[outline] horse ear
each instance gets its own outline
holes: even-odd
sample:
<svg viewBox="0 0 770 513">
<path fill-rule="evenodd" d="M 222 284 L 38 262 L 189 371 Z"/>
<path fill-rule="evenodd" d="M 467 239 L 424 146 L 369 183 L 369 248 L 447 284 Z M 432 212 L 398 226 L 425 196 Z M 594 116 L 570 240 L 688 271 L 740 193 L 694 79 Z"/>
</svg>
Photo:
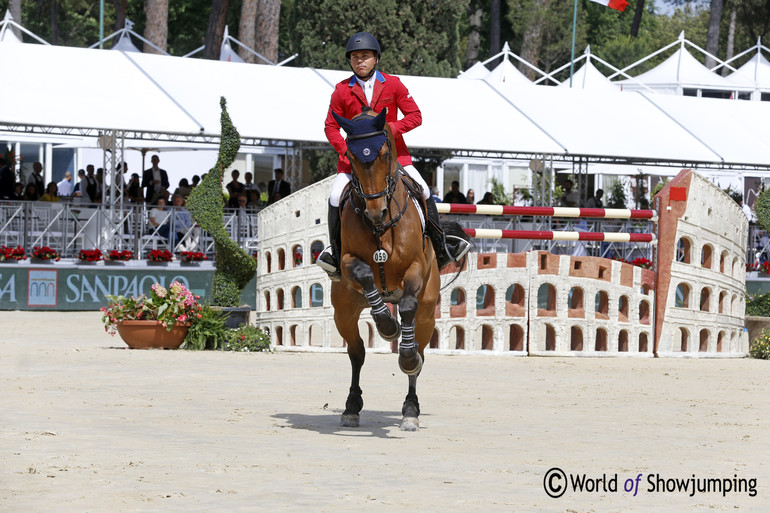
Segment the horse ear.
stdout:
<svg viewBox="0 0 770 513">
<path fill-rule="evenodd" d="M 332 110 L 332 115 L 337 122 L 347 134 L 351 134 L 353 132 L 354 126 L 352 122 L 346 118 L 340 116 L 333 111 Z"/>
<path fill-rule="evenodd" d="M 377 116 L 374 120 L 374 126 L 376 130 L 383 130 L 385 126 L 386 122 L 387 108 L 386 106 Z"/>
</svg>

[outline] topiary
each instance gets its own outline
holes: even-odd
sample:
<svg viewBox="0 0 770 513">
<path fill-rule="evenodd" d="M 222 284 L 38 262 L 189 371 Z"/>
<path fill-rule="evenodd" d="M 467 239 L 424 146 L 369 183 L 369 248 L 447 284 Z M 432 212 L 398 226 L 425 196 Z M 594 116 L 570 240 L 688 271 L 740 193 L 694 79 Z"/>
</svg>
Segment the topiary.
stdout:
<svg viewBox="0 0 770 513">
<path fill-rule="evenodd" d="M 214 167 L 192 191 L 187 202 L 187 207 L 193 219 L 214 238 L 215 248 L 215 272 L 213 278 L 211 304 L 227 308 L 238 306 L 241 292 L 256 273 L 256 260 L 233 241 L 225 229 L 223 212 L 224 204 L 222 193 L 222 184 L 224 172 L 234 161 L 240 146 L 240 135 L 232 123 L 226 108 L 226 99 L 222 96 L 220 100 L 221 112 L 221 136 L 218 159 Z"/>
</svg>

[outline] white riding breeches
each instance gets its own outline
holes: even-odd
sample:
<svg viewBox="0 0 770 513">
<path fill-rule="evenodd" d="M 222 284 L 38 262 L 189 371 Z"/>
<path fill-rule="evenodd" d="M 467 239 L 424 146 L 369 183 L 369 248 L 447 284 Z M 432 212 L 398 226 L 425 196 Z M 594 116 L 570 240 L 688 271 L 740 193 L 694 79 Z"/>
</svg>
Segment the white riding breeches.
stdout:
<svg viewBox="0 0 770 513">
<path fill-rule="evenodd" d="M 331 206 L 335 207 L 339 207 L 340 199 L 345 186 L 352 180 L 352 175 L 345 173 L 338 173 L 333 181 L 329 201 Z M 403 167 L 407 174 L 417 182 L 422 188 L 423 197 L 427 200 L 431 195 L 427 184 L 415 167 L 411 165 Z"/>
</svg>

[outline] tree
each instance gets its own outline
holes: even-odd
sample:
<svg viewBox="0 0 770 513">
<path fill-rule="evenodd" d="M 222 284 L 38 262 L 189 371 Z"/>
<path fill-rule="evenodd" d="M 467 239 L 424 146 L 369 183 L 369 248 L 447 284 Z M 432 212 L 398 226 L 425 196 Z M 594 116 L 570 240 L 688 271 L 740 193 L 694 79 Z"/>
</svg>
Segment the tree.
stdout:
<svg viewBox="0 0 770 513">
<path fill-rule="evenodd" d="M 631 31 L 630 33 L 631 37 L 638 37 L 638 34 L 642 19 L 645 4 L 645 0 L 637 0 L 635 9 L 634 14 L 633 22 L 631 27 Z"/>
<path fill-rule="evenodd" d="M 168 29 L 168 0 L 145 0 L 146 23 L 144 34 L 145 38 L 163 51 L 167 51 Z M 149 45 L 145 45 L 144 53 L 162 53 Z"/>
<path fill-rule="evenodd" d="M 294 28 L 291 34 L 293 49 L 300 54 L 300 65 L 332 69 L 349 69 L 344 50 L 348 38 L 353 34 L 362 30 L 370 31 L 380 42 L 382 53 L 380 68 L 390 73 L 446 77 L 455 76 L 460 68 L 459 47 L 459 21 L 467 6 L 468 0 L 436 0 L 431 2 L 386 0 L 375 2 L 363 2 L 356 0 L 297 0 L 292 11 L 290 23 Z"/>
<path fill-rule="evenodd" d="M 203 54 L 204 59 L 218 60 L 220 56 L 221 45 L 224 37 L 224 30 L 226 22 L 226 16 L 229 0 L 213 0 L 211 6 L 208 26 L 205 39 L 205 46 Z"/>
<path fill-rule="evenodd" d="M 481 36 L 480 32 L 482 24 L 483 12 L 480 0 L 472 0 L 469 5 L 468 10 L 468 20 L 469 28 L 465 58 L 463 69 L 468 69 L 479 60 L 479 54 L 481 43 Z"/>
<path fill-rule="evenodd" d="M 281 4 L 280 0 L 259 0 L 256 16 L 256 38 L 255 51 L 271 61 L 278 62 L 278 44 L 280 13 Z"/>
<path fill-rule="evenodd" d="M 501 6 L 500 0 L 490 0 L 490 13 L 489 17 L 490 21 L 490 55 L 494 55 L 500 52 L 501 48 L 500 39 Z"/>
<path fill-rule="evenodd" d="M 723 0 L 711 0 L 710 12 L 707 37 L 706 50 L 711 55 L 716 56 L 718 52 L 720 27 L 722 15 Z M 710 69 L 716 66 L 716 59 L 706 55 L 705 66 Z"/>
<path fill-rule="evenodd" d="M 242 2 L 238 33 L 238 40 L 249 48 L 254 49 L 256 45 L 256 30 L 257 8 L 258 0 L 243 0 Z M 252 63 L 256 62 L 256 57 L 250 52 L 243 48 L 238 48 L 238 54 L 245 62 Z"/>
</svg>

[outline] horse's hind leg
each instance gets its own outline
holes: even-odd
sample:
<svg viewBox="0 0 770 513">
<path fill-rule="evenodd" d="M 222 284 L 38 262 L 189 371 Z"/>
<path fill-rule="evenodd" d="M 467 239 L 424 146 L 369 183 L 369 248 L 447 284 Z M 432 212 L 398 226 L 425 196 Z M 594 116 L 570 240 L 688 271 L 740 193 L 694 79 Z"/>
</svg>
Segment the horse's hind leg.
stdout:
<svg viewBox="0 0 770 513">
<path fill-rule="evenodd" d="M 419 403 L 416 391 L 417 374 L 409 375 L 409 386 L 408 393 L 403 404 L 402 411 L 402 420 L 399 428 L 403 431 L 417 431 L 419 428 L 419 418 L 420 410 Z"/>
<path fill-rule="evenodd" d="M 346 402 L 346 407 L 342 415 L 340 425 L 344 427 L 358 427 L 360 423 L 360 412 L 363 407 L 362 391 L 359 385 L 360 374 L 365 358 L 365 345 L 358 332 L 358 320 L 361 310 L 357 312 L 347 312 L 347 315 L 339 314 L 335 310 L 335 321 L 341 335 L 347 343 L 347 350 L 352 369 L 351 384 Z"/>
<path fill-rule="evenodd" d="M 348 263 L 352 275 L 357 282 L 361 285 L 364 295 L 368 302 L 371 308 L 371 312 L 378 332 L 382 338 L 388 341 L 397 340 L 401 334 L 401 328 L 384 303 L 374 283 L 374 275 L 370 267 L 362 261 L 356 258 L 352 258 Z"/>
</svg>

